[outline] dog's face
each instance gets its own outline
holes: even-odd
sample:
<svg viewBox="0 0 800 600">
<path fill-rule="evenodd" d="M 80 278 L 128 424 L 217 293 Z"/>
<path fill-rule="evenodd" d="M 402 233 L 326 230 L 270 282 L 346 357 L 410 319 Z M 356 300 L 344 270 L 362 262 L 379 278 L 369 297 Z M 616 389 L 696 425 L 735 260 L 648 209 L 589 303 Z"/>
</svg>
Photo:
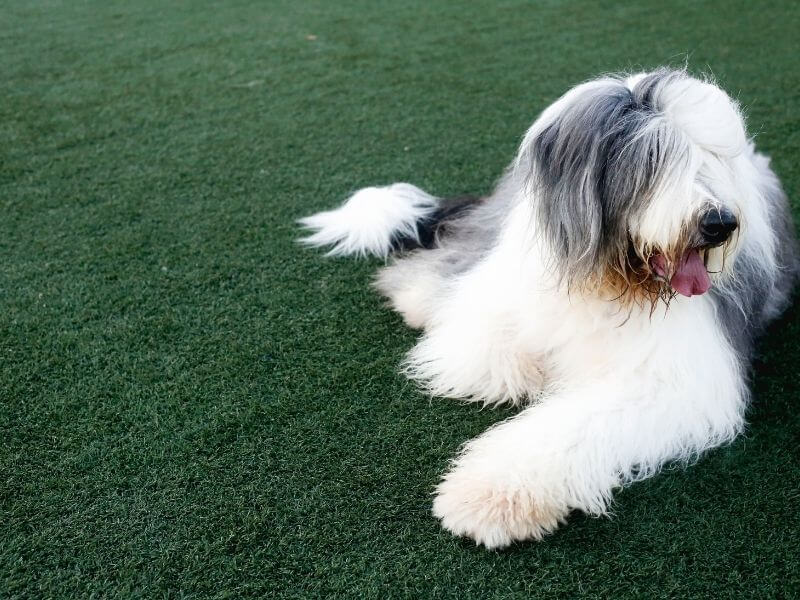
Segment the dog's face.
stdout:
<svg viewBox="0 0 800 600">
<path fill-rule="evenodd" d="M 610 78 L 586 83 L 570 91 L 542 114 L 526 135 L 517 160 L 534 206 L 539 230 L 551 247 L 557 271 L 570 285 L 594 284 L 628 299 L 668 300 L 678 293 L 687 296 L 706 293 L 713 284 L 723 282 L 745 226 L 747 209 L 742 203 L 744 179 L 738 171 L 738 158 L 748 149 L 744 125 L 736 105 L 717 86 L 692 78 L 680 71 L 663 71 L 621 79 Z"/>
</svg>

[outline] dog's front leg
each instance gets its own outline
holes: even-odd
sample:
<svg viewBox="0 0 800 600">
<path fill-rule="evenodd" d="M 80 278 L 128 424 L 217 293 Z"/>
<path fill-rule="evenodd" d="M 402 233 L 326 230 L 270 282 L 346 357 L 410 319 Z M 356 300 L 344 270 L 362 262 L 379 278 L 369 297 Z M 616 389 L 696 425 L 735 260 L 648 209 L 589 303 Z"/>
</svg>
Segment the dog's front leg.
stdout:
<svg viewBox="0 0 800 600">
<path fill-rule="evenodd" d="M 629 381 L 627 386 L 594 386 L 549 397 L 490 430 L 467 444 L 437 489 L 432 511 L 445 528 L 457 535 L 469 537 L 489 548 L 501 548 L 517 540 L 537 539 L 552 531 L 575 509 L 594 515 L 605 514 L 613 491 L 624 484 L 653 474 L 667 461 L 688 458 L 705 449 L 730 439 L 742 426 L 742 400 L 736 393 L 726 397 L 672 396 L 675 391 L 659 393 L 653 383 Z"/>
</svg>

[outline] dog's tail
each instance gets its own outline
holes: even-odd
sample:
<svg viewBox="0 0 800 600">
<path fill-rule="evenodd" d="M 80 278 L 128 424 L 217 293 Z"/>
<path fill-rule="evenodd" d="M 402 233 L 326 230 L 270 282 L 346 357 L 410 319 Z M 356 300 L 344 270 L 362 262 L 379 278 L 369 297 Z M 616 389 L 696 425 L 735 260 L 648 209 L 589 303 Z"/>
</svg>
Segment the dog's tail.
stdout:
<svg viewBox="0 0 800 600">
<path fill-rule="evenodd" d="M 334 210 L 321 212 L 299 220 L 300 224 L 313 232 L 299 242 L 315 247 L 330 246 L 329 256 L 353 255 L 360 256 L 372 255 L 384 257 L 394 251 L 432 246 L 442 224 L 473 202 L 474 198 L 439 199 L 410 184 L 396 183 L 390 186 L 365 188 L 356 192 L 340 207 Z"/>
</svg>

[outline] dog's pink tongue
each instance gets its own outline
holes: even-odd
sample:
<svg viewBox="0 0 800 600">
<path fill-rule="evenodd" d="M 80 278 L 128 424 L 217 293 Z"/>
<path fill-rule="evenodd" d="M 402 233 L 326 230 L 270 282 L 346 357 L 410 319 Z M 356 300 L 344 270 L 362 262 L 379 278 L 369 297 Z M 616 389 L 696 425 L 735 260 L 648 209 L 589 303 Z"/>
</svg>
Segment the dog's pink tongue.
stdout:
<svg viewBox="0 0 800 600">
<path fill-rule="evenodd" d="M 683 295 L 689 297 L 693 295 L 700 295 L 708 291 L 711 286 L 710 278 L 706 268 L 697 250 L 689 250 L 683 257 L 671 279 L 670 283 L 673 289 Z"/>
</svg>

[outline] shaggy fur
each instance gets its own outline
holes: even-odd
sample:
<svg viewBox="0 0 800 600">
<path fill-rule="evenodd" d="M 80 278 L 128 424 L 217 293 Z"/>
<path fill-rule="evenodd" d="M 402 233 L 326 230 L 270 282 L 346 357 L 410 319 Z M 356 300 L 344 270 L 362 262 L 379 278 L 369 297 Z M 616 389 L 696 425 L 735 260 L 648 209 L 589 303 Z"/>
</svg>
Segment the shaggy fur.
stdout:
<svg viewBox="0 0 800 600">
<path fill-rule="evenodd" d="M 488 199 L 439 200 L 408 184 L 360 190 L 341 208 L 302 220 L 314 232 L 305 243 L 332 246 L 331 254 L 398 254 L 379 274 L 376 285 L 410 326 L 422 329 L 422 337 L 408 355 L 402 370 L 431 394 L 494 404 L 506 402 L 524 406 L 522 412 L 466 444 L 438 487 L 432 510 L 446 529 L 492 548 L 542 536 L 556 528 L 573 509 L 598 516 L 607 513 L 614 489 L 653 474 L 668 461 L 688 461 L 705 450 L 731 440 L 742 430 L 748 395 L 746 379 L 754 337 L 786 306 L 799 269 L 796 245 L 785 196 L 765 157 L 756 153 L 736 103 L 712 82 L 695 79 L 683 71 L 663 69 L 647 74 L 602 78 L 576 86 L 543 112 L 527 132 L 517 156 Z"/>
</svg>

